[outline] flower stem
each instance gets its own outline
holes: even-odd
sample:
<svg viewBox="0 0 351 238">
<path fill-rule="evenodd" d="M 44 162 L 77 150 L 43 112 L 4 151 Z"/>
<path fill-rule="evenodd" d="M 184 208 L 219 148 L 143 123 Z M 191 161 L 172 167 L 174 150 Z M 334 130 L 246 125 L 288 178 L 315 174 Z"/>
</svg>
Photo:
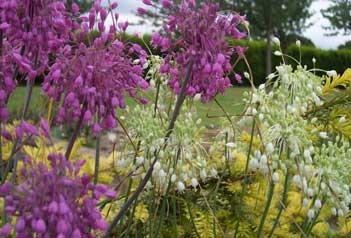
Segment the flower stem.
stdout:
<svg viewBox="0 0 351 238">
<path fill-rule="evenodd" d="M 69 159 L 70 156 L 75 142 L 78 137 L 79 132 L 82 126 L 85 111 L 84 108 L 85 108 L 84 106 L 80 117 L 76 125 L 76 127 L 69 141 L 65 155 L 66 160 L 70 160 Z"/>
<path fill-rule="evenodd" d="M 273 182 L 270 182 L 268 196 L 267 195 L 267 200 L 263 214 L 261 218 L 260 224 L 257 233 L 257 237 L 260 238 L 262 237 L 262 232 L 266 218 L 267 218 L 268 213 L 272 200 L 274 191 L 274 187 L 275 187 Z"/>
<path fill-rule="evenodd" d="M 256 126 L 256 121 L 254 117 L 251 131 L 251 137 L 249 146 L 248 150 L 246 163 L 244 175 L 244 184 L 243 184 L 241 193 L 240 198 L 238 216 L 238 220 L 236 224 L 234 235 L 234 238 L 236 238 L 238 233 L 240 222 L 240 221 L 242 210 L 243 199 L 245 195 L 247 187 L 247 176 L 249 165 L 250 157 L 253 145 L 253 141 L 255 128 Z"/>
<path fill-rule="evenodd" d="M 282 203 L 280 207 L 277 215 L 274 222 L 271 230 L 269 234 L 268 238 L 272 237 L 273 234 L 276 227 L 279 223 L 280 217 L 284 208 L 284 206 L 286 207 L 287 200 L 287 196 L 289 181 L 289 171 L 287 171 L 285 178 L 283 194 L 282 199 Z"/>
<path fill-rule="evenodd" d="M 128 208 L 132 205 L 133 201 L 137 199 L 145 187 L 147 183 L 152 175 L 153 169 L 158 159 L 158 154 L 160 153 L 160 149 L 155 153 L 155 157 L 143 180 L 139 184 L 134 193 L 124 204 L 117 215 L 113 219 L 107 231 L 102 238 L 107 238 L 112 232 L 114 228 L 117 224 Z M 193 65 L 193 61 L 194 60 L 190 59 L 185 79 L 182 85 L 181 91 L 178 97 L 174 111 L 168 128 L 165 137 L 165 143 L 164 148 L 167 146 L 167 142 L 174 128 L 175 122 L 179 114 L 182 105 L 185 99 L 186 93 L 186 87 L 190 79 L 192 71 Z"/>
<path fill-rule="evenodd" d="M 99 169 L 100 157 L 100 146 L 101 138 L 101 134 L 99 131 L 99 133 L 96 140 L 96 151 L 95 162 L 94 175 L 94 179 L 93 181 L 95 185 L 97 184 L 98 180 Z"/>
</svg>

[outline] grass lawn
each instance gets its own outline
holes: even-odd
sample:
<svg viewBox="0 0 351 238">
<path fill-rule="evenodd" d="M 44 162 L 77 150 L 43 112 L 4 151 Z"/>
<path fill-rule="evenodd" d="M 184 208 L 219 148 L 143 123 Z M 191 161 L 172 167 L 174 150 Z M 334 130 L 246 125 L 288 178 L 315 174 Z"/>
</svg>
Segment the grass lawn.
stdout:
<svg viewBox="0 0 351 238">
<path fill-rule="evenodd" d="M 237 87 L 228 89 L 225 95 L 221 95 L 217 96 L 218 101 L 225 109 L 230 115 L 237 115 L 242 111 L 244 106 L 242 100 L 242 96 L 244 92 L 249 90 L 249 88 L 243 87 Z M 48 101 L 45 96 L 41 95 L 41 88 L 36 86 L 33 90 L 33 93 L 28 115 L 28 119 L 29 118 L 37 121 L 40 116 L 46 117 L 47 107 Z M 215 102 L 211 102 L 203 105 L 200 101 L 196 103 L 197 110 L 203 122 L 203 124 L 208 126 L 213 124 L 214 126 L 218 120 L 218 116 L 222 116 L 224 115 L 222 111 Z M 20 117 L 23 105 L 25 94 L 25 87 L 18 87 L 15 92 L 10 98 L 8 106 L 11 114 L 11 119 L 21 118 Z M 131 100 L 127 100 L 127 104 L 132 107 L 136 100 L 129 99 Z M 209 109 L 209 116 L 215 118 L 208 118 L 207 115 Z"/>
</svg>

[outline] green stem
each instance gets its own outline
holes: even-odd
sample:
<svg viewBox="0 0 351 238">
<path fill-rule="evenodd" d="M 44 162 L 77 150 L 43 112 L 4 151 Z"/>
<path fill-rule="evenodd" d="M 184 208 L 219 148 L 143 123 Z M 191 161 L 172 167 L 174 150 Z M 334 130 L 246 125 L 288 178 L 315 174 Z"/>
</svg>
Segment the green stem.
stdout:
<svg viewBox="0 0 351 238">
<path fill-rule="evenodd" d="M 245 168 L 244 177 L 244 183 L 242 187 L 242 191 L 241 192 L 239 205 L 238 218 L 235 229 L 234 238 L 238 237 L 237 236 L 240 224 L 240 222 L 242 210 L 243 199 L 245 195 L 247 187 L 247 176 L 249 165 L 250 157 L 252 149 L 253 143 L 254 134 L 256 123 L 255 117 L 254 119 L 253 117 L 253 122 L 251 130 L 251 137 L 247 155 L 247 159 Z"/>
<path fill-rule="evenodd" d="M 274 187 L 275 187 L 273 182 L 271 182 L 269 186 L 269 191 L 267 196 L 267 200 L 263 214 L 261 218 L 260 224 L 257 233 L 257 237 L 260 238 L 262 237 L 262 233 L 265 221 L 267 217 L 272 200 L 274 192 Z"/>
<path fill-rule="evenodd" d="M 274 233 L 274 231 L 276 227 L 279 223 L 280 217 L 284 208 L 284 205 L 286 208 L 287 202 L 287 195 L 289 183 L 289 171 L 287 171 L 284 184 L 284 188 L 283 192 L 282 201 L 283 204 L 281 204 L 277 215 L 275 219 L 274 223 L 270 232 L 268 238 L 271 238 Z"/>
<path fill-rule="evenodd" d="M 93 181 L 95 185 L 97 184 L 98 180 L 99 171 L 100 155 L 100 146 L 101 138 L 101 134 L 99 131 L 99 133 L 96 140 L 96 151 L 95 162 L 94 175 L 94 179 Z"/>
</svg>

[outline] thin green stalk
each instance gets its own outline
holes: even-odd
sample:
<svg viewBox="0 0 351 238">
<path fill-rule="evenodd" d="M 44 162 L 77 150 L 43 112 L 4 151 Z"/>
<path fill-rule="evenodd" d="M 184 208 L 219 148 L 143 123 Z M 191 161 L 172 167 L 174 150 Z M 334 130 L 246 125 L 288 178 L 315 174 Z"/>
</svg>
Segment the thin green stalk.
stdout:
<svg viewBox="0 0 351 238">
<path fill-rule="evenodd" d="M 197 237 L 197 238 L 201 238 L 200 234 L 198 232 L 195 224 L 193 215 L 191 209 L 191 208 L 188 201 L 185 201 L 187 205 L 188 211 L 189 212 L 190 220 L 194 230 Z"/>
<path fill-rule="evenodd" d="M 135 214 L 136 208 L 138 204 L 138 200 L 135 200 L 135 203 L 133 207 L 132 212 L 130 216 L 127 228 L 125 234 L 128 235 L 129 235 L 129 234 L 131 227 L 132 222 L 133 224 L 133 219 Z M 131 236 L 126 236 L 129 237 Z"/>
<path fill-rule="evenodd" d="M 280 217 L 284 208 L 284 205 L 286 208 L 287 202 L 287 195 L 289 183 L 289 171 L 287 171 L 285 178 L 283 194 L 282 199 L 282 203 L 284 204 L 280 204 L 280 207 L 277 215 L 274 222 L 271 230 L 269 234 L 268 238 L 271 238 L 274 233 L 274 231 L 276 227 L 279 223 Z"/>
<path fill-rule="evenodd" d="M 101 134 L 99 131 L 96 141 L 96 151 L 95 162 L 94 175 L 94 179 L 93 181 L 95 185 L 97 184 L 98 180 L 99 171 L 100 157 L 100 146 L 101 138 Z"/>
<path fill-rule="evenodd" d="M 85 106 L 84 105 L 79 119 L 77 122 L 76 127 L 73 133 L 70 138 L 66 151 L 65 156 L 66 160 L 70 160 L 69 159 L 70 156 L 75 142 L 78 137 L 80 129 L 81 129 L 83 122 L 85 110 Z"/>
<path fill-rule="evenodd" d="M 247 159 L 245 168 L 244 177 L 244 184 L 243 184 L 241 193 L 240 198 L 238 215 L 238 219 L 236 225 L 234 234 L 234 238 L 236 238 L 239 228 L 242 210 L 243 199 L 245 195 L 247 187 L 247 173 L 248 173 L 250 157 L 252 149 L 253 143 L 254 133 L 256 125 L 256 121 L 254 117 L 253 119 L 253 122 L 251 130 L 251 137 L 247 155 Z"/>
<path fill-rule="evenodd" d="M 259 227 L 257 233 L 257 237 L 260 238 L 262 237 L 262 232 L 266 218 L 267 218 L 268 213 L 272 200 L 274 192 L 274 187 L 275 187 L 273 182 L 271 182 L 269 186 L 269 191 L 267 196 L 267 200 L 263 214 L 261 218 Z"/>
<path fill-rule="evenodd" d="M 173 225 L 174 228 L 175 226 L 175 238 L 178 238 L 179 237 L 177 223 L 177 209 L 176 198 L 174 195 L 172 198 L 172 204 L 173 214 L 172 218 L 173 217 L 172 221 Z"/>
</svg>

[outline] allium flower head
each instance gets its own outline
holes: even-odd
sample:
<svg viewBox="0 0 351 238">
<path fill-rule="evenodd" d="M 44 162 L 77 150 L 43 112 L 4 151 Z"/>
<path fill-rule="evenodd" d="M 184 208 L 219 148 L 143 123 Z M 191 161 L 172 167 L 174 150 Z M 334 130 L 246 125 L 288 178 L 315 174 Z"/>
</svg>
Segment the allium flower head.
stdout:
<svg viewBox="0 0 351 238">
<path fill-rule="evenodd" d="M 63 97 L 63 100 L 58 112 L 57 119 L 58 123 L 66 122 L 70 123 L 75 120 L 82 120 L 85 125 L 92 125 L 95 133 L 101 128 L 111 129 L 117 127 L 117 122 L 115 112 L 117 108 L 124 108 L 126 104 L 124 98 L 126 93 L 144 103 L 144 99 L 137 96 L 137 89 L 148 89 L 148 84 L 142 77 L 143 65 L 146 61 L 146 53 L 139 45 L 135 44 L 125 43 L 115 37 L 117 29 L 112 25 L 107 32 L 104 23 L 106 19 L 107 10 L 101 7 L 96 1 L 88 16 L 82 18 L 83 22 L 80 31 L 79 39 L 76 39 L 76 45 L 72 47 L 66 46 L 57 57 L 55 64 L 53 64 L 48 75 L 44 78 L 43 90 L 49 97 L 53 98 L 59 103 Z M 92 31 L 98 30 L 99 36 L 93 39 Z M 120 29 L 125 30 L 126 24 L 124 23 L 120 26 Z M 89 43 L 87 44 L 82 41 L 89 38 Z"/>
<path fill-rule="evenodd" d="M 51 154 L 48 158 L 51 164 L 51 169 L 41 163 L 32 163 L 30 159 L 27 159 L 21 173 L 23 179 L 17 187 L 8 182 L 0 187 L 0 197 L 4 198 L 5 204 L 5 213 L 11 219 L 17 218 L 12 229 L 16 230 L 16 238 L 32 237 L 35 233 L 37 237 L 96 237 L 96 231 L 105 231 L 106 227 L 106 223 L 95 205 L 102 195 L 112 199 L 116 194 L 104 185 L 91 185 L 90 178 L 86 175 L 79 176 L 80 168 L 84 163 L 78 160 L 76 164 L 72 164 L 61 155 Z M 9 226 L 7 223 L 2 230 L 9 231 Z"/>
<path fill-rule="evenodd" d="M 162 72 L 170 75 L 169 85 L 177 95 L 180 91 L 182 81 L 185 75 L 191 60 L 193 64 L 191 79 L 187 86 L 187 95 L 194 96 L 198 93 L 202 93 L 202 102 L 205 102 L 215 97 L 217 93 L 224 93 L 226 88 L 231 85 L 228 75 L 232 70 L 232 66 L 230 62 L 232 55 L 236 52 L 235 48 L 228 46 L 227 38 L 239 39 L 244 37 L 245 33 L 240 32 L 237 27 L 244 20 L 239 16 L 230 16 L 218 15 L 219 5 L 207 0 L 200 8 L 196 8 L 194 1 L 188 1 L 184 0 L 180 5 L 167 1 L 163 1 L 164 7 L 169 7 L 171 14 L 168 18 L 167 22 L 163 27 L 167 35 L 161 36 L 158 32 L 152 36 L 152 44 L 157 47 L 161 48 L 163 52 L 170 52 L 166 58 L 165 62 L 161 69 Z"/>
</svg>

